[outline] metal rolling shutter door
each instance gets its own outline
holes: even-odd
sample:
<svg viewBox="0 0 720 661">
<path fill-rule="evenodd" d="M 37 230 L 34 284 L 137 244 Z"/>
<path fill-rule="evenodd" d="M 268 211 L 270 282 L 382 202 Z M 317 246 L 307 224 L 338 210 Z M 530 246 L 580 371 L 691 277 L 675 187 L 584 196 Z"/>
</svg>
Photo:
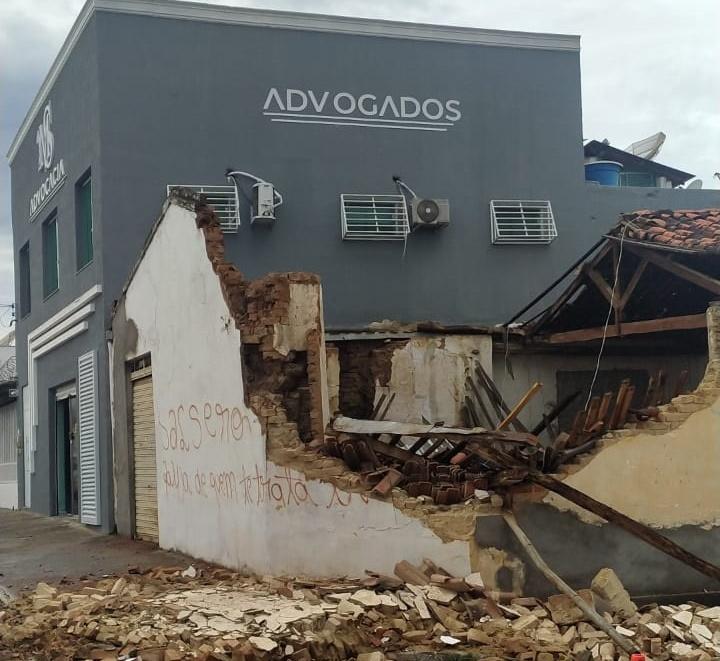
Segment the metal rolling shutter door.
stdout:
<svg viewBox="0 0 720 661">
<path fill-rule="evenodd" d="M 100 525 L 99 504 L 99 474 L 97 420 L 97 391 L 96 352 L 92 351 L 78 357 L 78 417 L 80 460 L 80 518 L 83 523 L 95 525 Z"/>
<path fill-rule="evenodd" d="M 153 388 L 150 368 L 144 368 L 131 374 L 132 385 L 133 437 L 135 516 L 135 534 L 137 538 L 158 543 L 157 475 L 154 413 Z"/>
</svg>

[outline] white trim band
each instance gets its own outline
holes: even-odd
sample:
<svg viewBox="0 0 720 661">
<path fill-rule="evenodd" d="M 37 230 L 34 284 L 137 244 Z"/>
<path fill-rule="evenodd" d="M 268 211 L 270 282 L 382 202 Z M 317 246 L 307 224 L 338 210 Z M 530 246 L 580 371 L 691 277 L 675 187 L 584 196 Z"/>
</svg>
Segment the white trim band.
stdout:
<svg viewBox="0 0 720 661">
<path fill-rule="evenodd" d="M 171 0 L 87 0 L 69 33 L 30 107 L 6 155 L 11 165 L 18 150 L 46 97 L 85 27 L 95 11 L 100 11 L 217 23 L 367 36 L 443 42 L 474 45 L 567 51 L 580 51 L 580 36 L 574 35 L 510 31 L 451 26 L 304 13 L 241 8 Z"/>
</svg>

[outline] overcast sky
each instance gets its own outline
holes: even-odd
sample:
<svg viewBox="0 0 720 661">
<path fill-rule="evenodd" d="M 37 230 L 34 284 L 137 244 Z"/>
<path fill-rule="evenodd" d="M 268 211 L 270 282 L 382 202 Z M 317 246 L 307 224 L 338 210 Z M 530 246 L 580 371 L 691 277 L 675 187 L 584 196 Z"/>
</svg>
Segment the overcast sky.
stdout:
<svg viewBox="0 0 720 661">
<path fill-rule="evenodd" d="M 720 182 L 712 176 L 720 167 L 720 0 L 633 0 L 437 0 L 228 0 L 215 3 L 489 28 L 581 34 L 582 40 L 583 125 L 585 138 L 608 138 L 612 144 L 621 148 L 661 130 L 669 136 L 657 161 L 694 173 L 704 180 L 705 187 L 720 187 Z M 0 7 L 0 143 L 3 156 L 82 5 L 82 0 L 1 0 Z M 5 160 L 0 172 L 0 304 L 13 302 L 11 234 L 9 207 L 9 171 Z M 7 320 L 0 307 L 0 335 Z"/>
</svg>

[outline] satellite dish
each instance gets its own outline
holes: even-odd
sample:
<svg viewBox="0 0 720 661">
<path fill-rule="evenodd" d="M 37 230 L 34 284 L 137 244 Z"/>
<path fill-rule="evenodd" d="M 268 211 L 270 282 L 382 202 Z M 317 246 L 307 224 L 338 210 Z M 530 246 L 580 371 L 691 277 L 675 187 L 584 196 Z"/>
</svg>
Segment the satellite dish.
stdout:
<svg viewBox="0 0 720 661">
<path fill-rule="evenodd" d="M 695 179 L 686 185 L 686 189 L 701 189 L 703 185 L 703 183 L 702 179 Z"/>
<path fill-rule="evenodd" d="M 659 132 L 639 141 L 633 143 L 625 149 L 625 151 L 642 158 L 652 160 L 659 153 L 661 148 L 664 143 L 666 136 L 663 132 Z"/>
</svg>

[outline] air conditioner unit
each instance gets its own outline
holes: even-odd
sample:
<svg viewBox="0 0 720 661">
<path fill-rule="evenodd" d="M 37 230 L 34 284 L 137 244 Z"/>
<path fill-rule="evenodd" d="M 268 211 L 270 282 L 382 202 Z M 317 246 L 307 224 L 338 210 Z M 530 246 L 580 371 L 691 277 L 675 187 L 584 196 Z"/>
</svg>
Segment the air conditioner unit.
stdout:
<svg viewBox="0 0 720 661">
<path fill-rule="evenodd" d="M 276 194 L 275 188 L 272 184 L 265 182 L 257 182 L 252 186 L 253 202 L 253 212 L 251 224 L 272 224 L 275 220 Z"/>
<path fill-rule="evenodd" d="M 436 199 L 415 197 L 411 199 L 412 225 L 413 229 L 420 228 L 426 228 L 435 229 L 447 226 L 450 222 L 449 209 L 449 201 L 446 199 Z"/>
</svg>

